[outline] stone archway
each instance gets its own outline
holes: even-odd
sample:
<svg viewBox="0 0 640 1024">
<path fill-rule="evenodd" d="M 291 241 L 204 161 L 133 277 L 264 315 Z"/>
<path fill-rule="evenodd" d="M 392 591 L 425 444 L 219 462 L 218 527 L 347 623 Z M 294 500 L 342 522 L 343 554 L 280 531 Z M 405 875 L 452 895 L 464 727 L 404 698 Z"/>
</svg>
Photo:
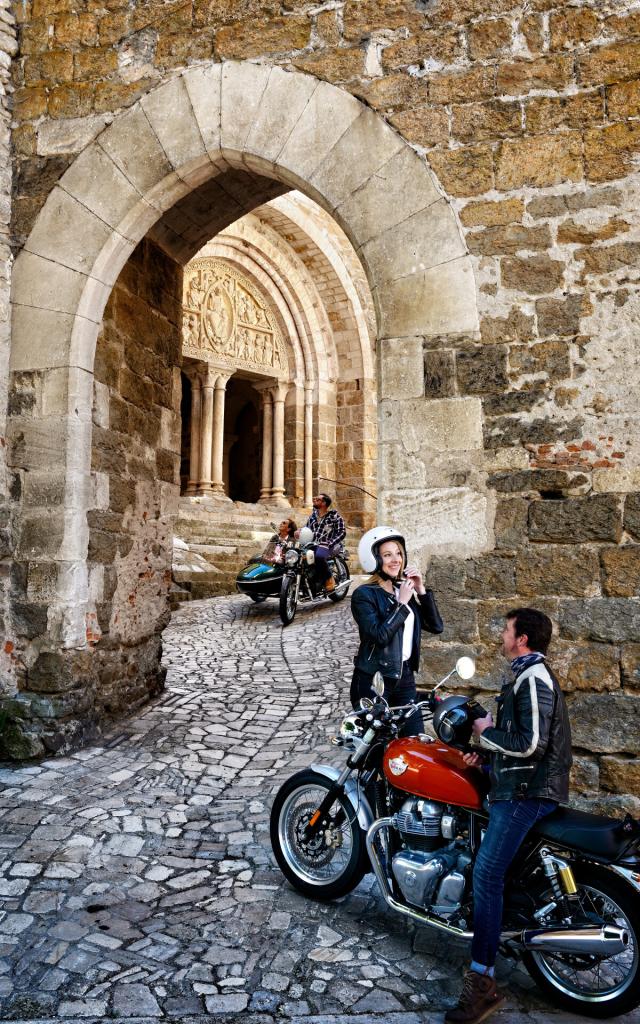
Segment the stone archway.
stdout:
<svg viewBox="0 0 640 1024">
<path fill-rule="evenodd" d="M 105 305 L 125 261 L 148 233 L 178 262 L 185 263 L 208 238 L 256 206 L 295 187 L 328 211 L 344 230 L 364 266 L 376 306 L 380 376 L 380 508 L 414 532 L 415 508 L 428 485 L 415 454 L 426 445 L 434 451 L 474 452 L 481 444 L 480 404 L 474 397 L 425 402 L 416 365 L 422 366 L 423 338 L 477 331 L 476 295 L 471 265 L 453 213 L 422 158 L 376 114 L 346 92 L 311 77 L 263 65 L 231 62 L 188 69 L 148 94 L 114 121 L 72 164 L 50 194 L 14 267 L 11 369 L 15 388 L 27 380 L 33 400 L 17 409 L 10 422 L 11 461 L 24 483 L 16 526 L 16 606 L 27 607 L 34 622 L 27 641 L 16 630 L 14 670 L 24 716 L 29 719 L 43 695 L 69 690 L 62 700 L 46 699 L 39 732 L 53 734 L 58 717 L 67 720 L 66 738 L 77 734 L 76 725 L 93 717 L 92 696 L 104 671 L 114 671 L 124 655 L 117 647 L 101 660 L 95 612 L 97 580 L 88 580 L 88 511 L 96 506 L 96 479 L 91 466 L 94 352 Z M 447 512 L 458 507 L 462 549 L 475 550 L 486 541 L 485 498 L 468 488 L 461 504 L 450 494 Z M 177 485 L 167 485 L 163 515 L 170 518 Z M 144 647 L 151 676 L 158 659 L 158 644 Z M 127 670 L 135 673 L 136 658 L 128 653 Z"/>
</svg>

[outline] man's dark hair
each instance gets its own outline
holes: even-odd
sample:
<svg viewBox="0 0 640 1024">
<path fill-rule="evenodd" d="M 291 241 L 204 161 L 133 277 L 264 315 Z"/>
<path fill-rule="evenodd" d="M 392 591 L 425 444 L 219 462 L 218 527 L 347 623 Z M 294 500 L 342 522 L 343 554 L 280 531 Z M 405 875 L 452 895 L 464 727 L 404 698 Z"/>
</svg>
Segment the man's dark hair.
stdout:
<svg viewBox="0 0 640 1024">
<path fill-rule="evenodd" d="M 331 505 L 332 503 L 332 499 L 328 494 L 324 493 L 321 492 L 319 496 L 320 496 L 328 509 Z"/>
<path fill-rule="evenodd" d="M 552 623 L 548 616 L 539 610 L 528 608 L 518 608 L 507 612 L 505 618 L 509 621 L 514 620 L 514 629 L 516 637 L 527 635 L 527 645 L 530 650 L 546 654 L 552 635 Z"/>
</svg>

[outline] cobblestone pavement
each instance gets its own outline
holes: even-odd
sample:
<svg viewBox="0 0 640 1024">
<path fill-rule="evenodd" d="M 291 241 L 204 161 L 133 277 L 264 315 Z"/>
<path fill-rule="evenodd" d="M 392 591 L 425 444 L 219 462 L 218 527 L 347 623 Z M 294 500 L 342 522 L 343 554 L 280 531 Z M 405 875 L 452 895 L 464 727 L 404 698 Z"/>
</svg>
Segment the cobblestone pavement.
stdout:
<svg viewBox="0 0 640 1024">
<path fill-rule="evenodd" d="M 409 922 L 385 908 L 369 875 L 351 896 L 329 906 L 306 901 L 287 885 L 271 858 L 267 820 L 272 797 L 283 779 L 312 760 L 343 759 L 327 742 L 347 701 L 350 661 L 356 641 L 347 604 L 302 608 L 292 626 L 282 629 L 273 603 L 253 607 L 244 598 L 234 597 L 183 605 L 166 632 L 167 689 L 163 697 L 106 736 L 103 745 L 28 767 L 0 770 L 0 1013 L 2 1021 L 116 1020 L 145 1023 L 165 1018 L 193 1024 L 210 1019 L 246 1024 L 437 1024 L 457 993 L 467 948 Z M 509 1006 L 493 1019 L 516 1024 L 583 1020 L 556 1012 L 541 1000 L 524 975 L 500 964 L 502 977 L 510 976 Z"/>
</svg>

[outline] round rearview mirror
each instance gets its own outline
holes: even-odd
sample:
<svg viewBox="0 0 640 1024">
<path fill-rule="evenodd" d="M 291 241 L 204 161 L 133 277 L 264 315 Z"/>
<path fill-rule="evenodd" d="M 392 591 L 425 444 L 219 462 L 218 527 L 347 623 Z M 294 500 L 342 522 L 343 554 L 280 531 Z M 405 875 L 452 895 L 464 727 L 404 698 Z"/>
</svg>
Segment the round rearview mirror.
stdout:
<svg viewBox="0 0 640 1024">
<path fill-rule="evenodd" d="M 475 674 L 475 663 L 471 657 L 464 656 L 459 658 L 455 665 L 456 673 L 464 680 L 470 680 Z"/>
<path fill-rule="evenodd" d="M 378 696 L 382 697 L 384 693 L 384 680 L 382 675 L 379 671 L 374 674 L 372 682 L 372 687 L 374 691 Z"/>
<path fill-rule="evenodd" d="M 373 701 L 369 698 L 363 696 L 360 700 L 360 709 L 365 710 L 369 709 L 373 707 Z"/>
</svg>

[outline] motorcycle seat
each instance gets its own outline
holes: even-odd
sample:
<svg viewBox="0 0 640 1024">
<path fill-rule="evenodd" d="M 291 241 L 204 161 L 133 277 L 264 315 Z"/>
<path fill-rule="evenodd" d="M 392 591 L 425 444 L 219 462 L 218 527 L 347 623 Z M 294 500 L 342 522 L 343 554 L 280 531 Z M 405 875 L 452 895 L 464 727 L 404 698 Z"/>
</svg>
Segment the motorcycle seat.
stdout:
<svg viewBox="0 0 640 1024">
<path fill-rule="evenodd" d="M 623 832 L 621 821 L 611 818 L 565 807 L 560 807 L 542 819 L 533 827 L 532 832 L 538 836 L 573 849 L 578 849 L 604 862 L 611 862 L 616 860 L 625 846 L 629 843 L 629 836 Z"/>
</svg>

